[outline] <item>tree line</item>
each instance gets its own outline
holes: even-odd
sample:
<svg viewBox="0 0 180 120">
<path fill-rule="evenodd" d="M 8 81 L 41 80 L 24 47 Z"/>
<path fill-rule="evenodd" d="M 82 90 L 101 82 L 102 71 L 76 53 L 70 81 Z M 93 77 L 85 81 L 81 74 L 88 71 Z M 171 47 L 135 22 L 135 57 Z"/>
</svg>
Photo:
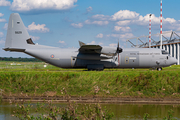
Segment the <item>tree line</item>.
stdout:
<svg viewBox="0 0 180 120">
<path fill-rule="evenodd" d="M 42 62 L 38 59 L 34 58 L 24 58 L 18 57 L 20 58 L 7 57 L 0 57 L 0 61 L 11 61 L 24 62 Z"/>
</svg>

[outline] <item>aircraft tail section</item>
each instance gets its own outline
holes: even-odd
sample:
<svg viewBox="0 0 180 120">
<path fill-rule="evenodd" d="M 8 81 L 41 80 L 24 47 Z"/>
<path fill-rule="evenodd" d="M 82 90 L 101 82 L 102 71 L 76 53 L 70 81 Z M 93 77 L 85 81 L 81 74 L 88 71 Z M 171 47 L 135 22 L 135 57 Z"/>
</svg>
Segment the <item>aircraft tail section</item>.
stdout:
<svg viewBox="0 0 180 120">
<path fill-rule="evenodd" d="M 31 39 L 29 35 L 25 26 L 24 25 L 22 20 L 21 19 L 20 15 L 17 13 L 12 13 L 10 16 L 8 26 L 7 34 L 6 39 L 5 46 L 4 50 L 9 51 L 14 51 L 23 52 L 26 47 L 31 44 L 31 45 L 34 44 Z"/>
</svg>

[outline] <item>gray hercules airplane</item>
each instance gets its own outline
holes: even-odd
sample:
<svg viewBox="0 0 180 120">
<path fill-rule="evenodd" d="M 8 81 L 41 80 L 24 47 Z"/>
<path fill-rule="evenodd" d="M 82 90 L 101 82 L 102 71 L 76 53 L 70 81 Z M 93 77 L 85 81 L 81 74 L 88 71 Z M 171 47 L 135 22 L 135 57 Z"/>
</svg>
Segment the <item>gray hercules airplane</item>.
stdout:
<svg viewBox="0 0 180 120">
<path fill-rule="evenodd" d="M 169 55 L 167 51 L 159 49 L 147 48 L 137 48 L 123 49 L 119 47 L 119 43 L 118 42 L 117 48 L 105 47 L 103 47 L 99 45 L 87 45 L 82 42 L 79 41 L 80 48 L 78 49 L 62 49 L 62 48 L 46 46 L 42 45 L 34 44 L 27 31 L 18 13 L 13 13 L 10 15 L 5 45 L 4 51 L 19 52 L 23 52 L 29 55 L 41 60 L 45 62 L 61 68 L 86 68 L 89 70 L 102 70 L 105 68 L 157 68 L 157 70 L 162 70 L 162 67 L 166 67 L 177 63 L 177 60 Z"/>
</svg>

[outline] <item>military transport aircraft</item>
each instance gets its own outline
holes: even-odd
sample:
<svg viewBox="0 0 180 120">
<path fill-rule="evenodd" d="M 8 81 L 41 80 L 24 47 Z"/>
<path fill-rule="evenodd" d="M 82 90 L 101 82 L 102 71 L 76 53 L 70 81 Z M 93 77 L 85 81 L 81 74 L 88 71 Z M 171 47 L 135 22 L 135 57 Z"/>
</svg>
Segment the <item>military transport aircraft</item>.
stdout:
<svg viewBox="0 0 180 120">
<path fill-rule="evenodd" d="M 157 70 L 162 70 L 162 67 L 166 67 L 177 63 L 177 60 L 169 55 L 167 51 L 159 49 L 151 48 L 135 48 L 123 49 L 119 47 L 119 43 L 117 44 L 117 48 L 105 47 L 103 47 L 99 45 L 87 45 L 84 43 L 79 41 L 80 48 L 78 49 L 62 49 L 62 48 L 46 46 L 42 45 L 34 44 L 27 31 L 18 13 L 13 13 L 10 15 L 5 45 L 4 51 L 21 52 L 23 52 L 29 55 L 48 63 L 58 67 L 65 68 L 86 68 L 89 70 L 102 70 L 105 68 L 157 68 Z"/>
</svg>

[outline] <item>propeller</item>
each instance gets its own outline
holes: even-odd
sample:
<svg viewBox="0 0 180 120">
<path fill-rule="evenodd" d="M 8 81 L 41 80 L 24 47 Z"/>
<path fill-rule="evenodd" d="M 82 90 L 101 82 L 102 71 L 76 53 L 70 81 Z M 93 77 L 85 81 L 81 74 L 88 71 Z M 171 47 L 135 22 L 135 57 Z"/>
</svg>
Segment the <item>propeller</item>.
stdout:
<svg viewBox="0 0 180 120">
<path fill-rule="evenodd" d="M 118 54 L 118 67 L 120 63 L 119 54 L 120 53 L 123 51 L 122 48 L 119 47 L 119 39 L 118 42 L 116 53 Z"/>
</svg>

